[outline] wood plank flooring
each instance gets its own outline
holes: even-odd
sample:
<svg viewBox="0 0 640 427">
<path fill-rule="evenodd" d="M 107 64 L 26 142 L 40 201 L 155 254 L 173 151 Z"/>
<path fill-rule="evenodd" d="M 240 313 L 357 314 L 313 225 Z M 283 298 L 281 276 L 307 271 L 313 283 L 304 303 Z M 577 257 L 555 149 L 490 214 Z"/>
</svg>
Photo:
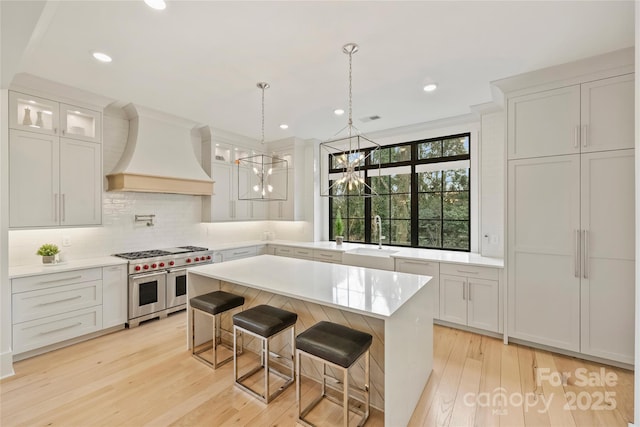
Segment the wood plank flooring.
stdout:
<svg viewBox="0 0 640 427">
<path fill-rule="evenodd" d="M 159 321 L 148 322 L 137 328 L 122 331 L 19 362 L 14 365 L 16 375 L 0 382 L 0 426 L 294 426 L 296 416 L 295 387 L 291 387 L 269 405 L 264 405 L 232 386 L 232 363 L 214 371 L 192 358 L 186 348 L 186 316 L 184 312 Z M 633 372 L 592 363 L 514 344 L 506 346 L 499 340 L 439 326 L 434 326 L 434 365 L 432 374 L 410 422 L 409 426 L 615 426 L 626 427 L 633 415 Z M 312 413 L 314 420 L 338 420 L 340 410 L 325 404 Z M 383 414 L 374 411 L 367 426 L 383 426 Z M 586 375 L 600 375 L 602 367 L 609 377 L 607 382 L 594 378 L 587 384 Z M 312 383 L 303 384 L 303 398 L 308 399 L 314 392 Z"/>
</svg>

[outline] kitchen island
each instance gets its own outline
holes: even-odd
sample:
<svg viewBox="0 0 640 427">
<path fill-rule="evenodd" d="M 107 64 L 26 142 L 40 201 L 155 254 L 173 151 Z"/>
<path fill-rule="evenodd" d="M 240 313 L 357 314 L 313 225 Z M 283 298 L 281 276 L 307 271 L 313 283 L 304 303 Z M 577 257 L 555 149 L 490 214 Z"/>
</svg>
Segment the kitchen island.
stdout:
<svg viewBox="0 0 640 427">
<path fill-rule="evenodd" d="M 187 293 L 189 298 L 220 289 L 245 296 L 245 309 L 260 304 L 269 304 L 297 313 L 296 335 L 323 319 L 370 333 L 374 337 L 371 349 L 371 376 L 370 385 L 372 406 L 384 411 L 385 426 L 407 425 L 431 372 L 433 357 L 433 286 L 428 283 L 432 277 L 267 255 L 196 267 L 188 269 Z M 196 330 L 196 345 L 212 338 L 209 322 L 198 322 Z M 187 335 L 192 328 L 189 323 Z"/>
</svg>

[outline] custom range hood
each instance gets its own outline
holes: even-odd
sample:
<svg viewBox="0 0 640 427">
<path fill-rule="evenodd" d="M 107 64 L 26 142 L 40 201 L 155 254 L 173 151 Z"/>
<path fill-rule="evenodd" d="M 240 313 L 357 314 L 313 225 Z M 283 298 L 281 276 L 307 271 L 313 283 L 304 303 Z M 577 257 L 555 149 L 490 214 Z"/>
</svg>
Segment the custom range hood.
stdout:
<svg viewBox="0 0 640 427">
<path fill-rule="evenodd" d="M 129 132 L 126 148 L 120 160 L 112 172 L 107 175 L 108 183 L 108 191 L 124 191 L 205 195 L 213 195 L 213 181 L 205 172 L 195 156 L 191 140 L 191 131 L 197 124 L 187 120 L 137 105 L 129 104 L 123 108 L 129 119 Z"/>
</svg>

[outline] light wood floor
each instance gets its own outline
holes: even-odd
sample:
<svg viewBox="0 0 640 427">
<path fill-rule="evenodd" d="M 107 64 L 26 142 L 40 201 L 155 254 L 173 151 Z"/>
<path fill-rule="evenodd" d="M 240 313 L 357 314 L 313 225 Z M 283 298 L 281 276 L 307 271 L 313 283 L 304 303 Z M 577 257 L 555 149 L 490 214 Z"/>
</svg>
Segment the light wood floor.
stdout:
<svg viewBox="0 0 640 427">
<path fill-rule="evenodd" d="M 232 385 L 232 364 L 228 364 L 214 372 L 191 357 L 185 348 L 186 317 L 183 312 L 166 318 L 16 363 L 14 367 L 16 375 L 0 382 L 0 426 L 166 426 L 294 426 L 296 414 L 295 387 L 291 387 L 269 405 L 263 405 Z M 409 426 L 626 426 L 633 418 L 633 372 L 604 366 L 610 382 L 604 385 L 591 384 L 582 386 L 579 368 L 585 368 L 587 373 L 599 373 L 599 365 L 517 345 L 505 346 L 498 340 L 435 325 L 434 344 L 434 369 Z M 550 375 L 565 372 L 572 373 L 562 386 L 548 380 L 536 381 L 535 368 L 547 368 Z M 314 417 L 333 419 L 340 415 L 334 408 L 319 408 Z M 381 413 L 374 412 L 367 426 L 383 425 Z M 570 410 L 562 407 L 568 403 L 579 408 L 589 406 L 588 410 Z M 309 396 L 311 391 L 308 385 L 303 388 L 304 395 Z"/>
</svg>

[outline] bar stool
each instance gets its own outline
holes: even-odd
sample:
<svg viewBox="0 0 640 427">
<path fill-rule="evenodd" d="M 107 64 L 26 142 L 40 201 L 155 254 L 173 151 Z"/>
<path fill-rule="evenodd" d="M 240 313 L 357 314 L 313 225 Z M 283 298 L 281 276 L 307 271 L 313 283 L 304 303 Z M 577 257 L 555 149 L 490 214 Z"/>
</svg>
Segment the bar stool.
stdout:
<svg viewBox="0 0 640 427">
<path fill-rule="evenodd" d="M 348 427 L 349 423 L 349 398 L 352 391 L 361 392 L 363 400 L 351 396 L 353 400 L 363 403 L 365 407 L 364 412 L 353 407 L 351 411 L 361 416 L 361 421 L 356 425 L 363 426 L 369 416 L 370 404 L 369 379 L 370 375 L 370 348 L 372 341 L 372 335 L 330 322 L 323 321 L 316 324 L 296 337 L 296 370 L 297 374 L 296 395 L 298 406 L 298 422 L 307 426 L 314 426 L 304 418 L 324 398 L 343 406 L 343 426 Z M 309 404 L 306 408 L 302 408 L 301 395 L 301 369 L 302 355 L 323 363 L 321 395 Z M 327 374 L 327 365 L 343 373 L 343 403 L 326 393 L 326 379 L 332 379 L 340 383 L 340 380 Z M 349 369 L 360 357 L 364 357 L 365 368 L 364 389 L 350 388 L 348 375 Z"/>
<path fill-rule="evenodd" d="M 269 402 L 280 394 L 294 381 L 295 324 L 297 320 L 297 314 L 268 305 L 258 305 L 233 316 L 234 332 L 234 349 L 236 349 L 237 333 L 248 334 L 258 339 L 261 343 L 260 365 L 255 367 L 242 376 L 238 378 L 238 364 L 237 357 L 234 350 L 234 378 L 235 385 L 265 403 Z M 272 353 L 270 349 L 270 341 L 277 336 L 290 330 L 291 354 L 286 356 L 290 360 L 284 364 L 290 364 L 291 371 L 289 376 L 280 372 L 269 364 Z M 262 369 L 264 370 L 264 388 L 261 394 L 245 384 L 247 379 Z M 278 389 L 271 393 L 269 376 L 270 372 L 286 380 Z M 275 357 L 284 359 L 284 356 L 274 353 Z"/>
<path fill-rule="evenodd" d="M 231 330 L 221 329 L 220 318 L 221 314 L 235 308 L 243 306 L 245 300 L 244 297 L 222 291 L 210 292 L 190 299 L 191 331 L 191 338 L 190 342 L 192 351 L 192 356 L 198 360 L 215 369 L 232 360 L 234 356 L 230 356 L 218 363 L 218 344 L 226 348 L 235 352 L 235 347 L 223 343 L 221 334 L 222 332 L 231 333 Z M 195 349 L 195 313 L 197 312 L 213 318 L 213 336 L 212 345 L 198 350 Z M 211 362 L 201 356 L 202 353 L 213 348 L 213 361 Z"/>
</svg>

